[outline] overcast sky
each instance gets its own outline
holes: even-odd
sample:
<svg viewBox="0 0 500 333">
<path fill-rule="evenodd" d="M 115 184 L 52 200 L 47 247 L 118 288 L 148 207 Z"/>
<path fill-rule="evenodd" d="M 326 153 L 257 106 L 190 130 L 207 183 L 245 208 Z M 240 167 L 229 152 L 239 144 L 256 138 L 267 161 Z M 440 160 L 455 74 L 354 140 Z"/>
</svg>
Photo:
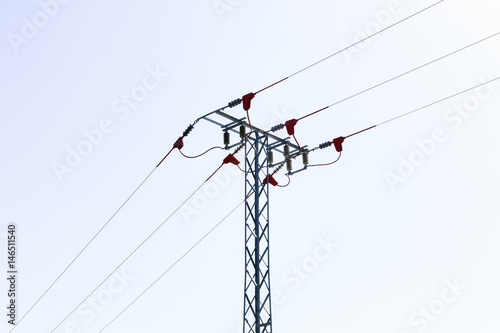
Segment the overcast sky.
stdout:
<svg viewBox="0 0 500 333">
<path fill-rule="evenodd" d="M 281 0 L 105 1 L 33 0 L 18 2 L 0 1 L 0 24 L 1 164 L 0 266 L 7 276 L 7 226 L 17 226 L 17 322 L 31 307 L 166 154 L 187 126 L 200 116 L 250 92 L 254 92 L 437 2 L 404 0 L 307 1 Z M 335 165 L 308 169 L 291 177 L 290 187 L 270 189 L 271 279 L 273 294 L 273 332 L 358 333 L 470 332 L 495 333 L 500 327 L 500 233 L 498 205 L 500 182 L 500 81 L 496 81 L 345 140 L 342 158 Z M 89 298 L 89 294 L 219 166 L 228 152 L 215 150 L 197 159 L 185 159 L 175 150 L 13 331 L 19 333 L 72 332 L 99 332 L 244 199 L 244 176 L 237 168 L 225 166 L 205 185 Z M 319 109 L 499 32 L 499 3 L 495 0 L 447 0 L 255 96 L 249 113 L 253 124 L 265 129 Z M 111 332 L 200 332 L 233 333 L 242 331 L 244 271 L 244 210 L 242 205 L 211 234 L 103 331 Z M 294 129 L 300 144 L 310 148 L 387 120 L 500 76 L 500 34 L 299 122 Z M 184 154 L 195 155 L 222 142 L 221 128 L 202 120 L 185 140 Z M 310 163 L 326 163 L 338 158 L 333 147 L 311 153 Z M 8 305 L 6 278 L 0 284 L 1 304 Z M 3 306 L 1 332 L 9 332 L 7 309 Z M 226 111 L 238 119 L 246 116 L 241 106 Z M 287 183 L 283 170 L 275 178 L 283 185 Z"/>
</svg>

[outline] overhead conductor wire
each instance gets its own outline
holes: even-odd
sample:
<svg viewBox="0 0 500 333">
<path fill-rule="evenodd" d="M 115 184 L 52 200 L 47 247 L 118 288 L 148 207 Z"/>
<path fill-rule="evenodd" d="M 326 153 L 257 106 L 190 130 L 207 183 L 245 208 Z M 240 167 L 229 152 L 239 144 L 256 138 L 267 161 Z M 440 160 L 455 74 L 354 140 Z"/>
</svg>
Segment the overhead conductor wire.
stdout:
<svg viewBox="0 0 500 333">
<path fill-rule="evenodd" d="M 446 0 L 441 0 L 395 23 L 384 28 L 379 31 L 356 42 L 320 60 L 274 83 L 264 88 L 259 90 L 255 93 L 246 94 L 242 99 L 237 99 L 228 103 L 228 105 L 218 109 L 198 118 L 185 132 L 189 133 L 193 128 L 194 125 L 201 119 L 229 107 L 231 108 L 243 102 L 243 107 L 247 112 L 247 116 L 250 127 L 251 125 L 250 118 L 248 112 L 250 108 L 250 104 L 255 95 L 272 87 L 315 66 L 373 37 L 423 12 L 428 10 L 437 5 L 445 1 Z M 78 258 L 123 207 L 150 176 L 163 162 L 175 148 L 181 149 L 183 145 L 182 139 L 188 134 L 179 137 L 179 138 L 171 149 L 144 180 L 134 191 L 130 197 L 126 200 L 112 216 L 103 226 L 84 247 L 56 279 L 19 320 L 16 326 L 13 327 L 10 332 L 16 329 L 22 321 L 48 292 L 73 264 Z"/>
<path fill-rule="evenodd" d="M 235 211 L 246 201 L 243 200 L 234 208 L 220 221 L 211 229 L 198 241 L 180 257 L 151 284 L 140 294 L 119 313 L 105 326 L 98 332 L 103 332 L 107 328 L 119 317 L 126 311 L 139 299 L 147 292 L 168 273 L 181 261 L 201 243 L 214 231 Z"/>
<path fill-rule="evenodd" d="M 210 151 L 215 149 L 219 149 L 223 150 L 224 148 L 219 146 L 215 146 L 213 147 L 208 149 L 202 153 L 198 155 L 192 156 L 185 155 L 182 151 L 181 149 L 180 151 L 181 155 L 187 158 L 192 159 L 198 158 L 204 155 Z"/>
<path fill-rule="evenodd" d="M 11 332 L 16 328 L 17 328 L 22 321 L 32 310 L 40 301 L 53 287 L 81 255 L 105 228 L 118 213 L 139 189 L 150 177 L 154 172 L 158 166 L 151 171 L 122 204 L 102 226 L 86 244 L 79 252 L 75 257 L 64 269 L 51 284 L 42 294 L 20 319 L 19 319 L 17 323 L 10 331 Z"/>
<path fill-rule="evenodd" d="M 344 140 L 350 137 L 354 136 L 372 129 L 389 123 L 410 115 L 417 112 L 435 105 L 442 102 L 458 96 L 486 85 L 496 81 L 500 80 L 500 76 L 458 92 L 435 101 L 420 107 L 408 112 L 402 114 L 389 119 L 356 132 L 344 137 L 339 137 L 330 142 L 327 142 L 320 145 L 312 150 L 321 149 L 325 148 L 334 144 L 336 149 L 339 153 L 339 157 L 334 162 L 326 164 L 314 165 L 309 166 L 318 166 L 329 165 L 335 163 L 340 157 L 343 149 L 342 144 Z"/>
<path fill-rule="evenodd" d="M 317 61 L 310 65 L 305 67 L 282 79 L 276 82 L 261 89 L 254 93 L 252 92 L 247 94 L 243 96 L 241 100 L 243 104 L 243 108 L 246 112 L 249 125 L 251 131 L 252 129 L 249 112 L 251 106 L 251 102 L 256 95 L 287 80 L 288 79 L 308 70 L 313 67 L 339 54 L 380 34 L 385 31 L 406 21 L 424 12 L 445 1 L 446 0 L 441 0 L 431 5 L 404 18 L 399 21 L 392 24 L 362 39 L 331 54 L 324 58 Z"/>
<path fill-rule="evenodd" d="M 314 164 L 308 166 L 310 167 L 315 167 L 324 166 L 328 166 L 333 164 L 339 161 L 341 157 L 341 153 L 340 151 L 338 157 L 333 161 L 328 163 L 318 164 Z"/>
<path fill-rule="evenodd" d="M 228 214 L 206 234 L 186 252 L 163 273 L 144 291 L 131 302 L 100 331 L 101 333 L 107 328 L 119 317 L 127 310 L 140 298 L 148 291 L 176 265 L 183 259 L 211 233 L 218 227 L 240 206 L 244 203 L 244 199 Z M 478 88 L 498 80 L 500 79 L 500 77 L 498 77 L 481 84 L 474 86 L 431 103 L 398 116 L 392 118 L 375 125 L 354 133 L 345 137 L 346 138 L 356 135 L 376 127 L 396 120 L 402 117 L 406 116 L 444 101 L 460 95 L 464 93 Z M 340 151 L 339 157 L 333 162 L 325 164 L 323 165 L 331 165 L 339 160 L 341 153 Z M 324 164 L 319 164 L 317 165 L 309 165 L 312 166 L 320 166 Z M 281 168 L 280 165 L 273 174 Z"/>
<path fill-rule="evenodd" d="M 303 68 L 288 76 L 260 90 L 255 93 L 249 93 L 243 97 L 243 103 L 247 102 L 249 107 L 252 98 L 259 93 L 268 89 L 288 79 L 308 70 L 309 69 L 349 49 L 368 40 L 385 31 L 408 20 L 413 17 L 428 10 L 437 5 L 445 1 L 446 0 L 441 0 L 407 17 L 384 28 L 379 31 L 360 40 L 342 49 L 337 51 L 318 61 L 308 66 Z"/>
<path fill-rule="evenodd" d="M 274 132 L 284 128 L 286 128 L 288 134 L 292 135 L 298 146 L 300 147 L 297 140 L 295 136 L 295 125 L 301 120 L 311 116 L 315 115 L 332 107 L 354 98 L 374 89 L 414 72 L 458 53 L 490 39 L 499 35 L 500 35 L 500 31 L 489 36 L 467 45 L 447 54 L 426 63 L 379 83 L 354 94 L 337 101 L 327 106 L 315 111 L 305 115 L 297 119 L 291 119 L 282 124 L 274 126 L 269 132 Z M 298 154 L 293 157 L 294 159 Z"/>
<path fill-rule="evenodd" d="M 341 142 L 345 139 L 382 125 L 393 121 L 434 105 L 480 87 L 500 79 L 500 77 L 498 77 L 478 85 L 469 88 L 436 101 L 398 116 L 392 118 L 354 133 L 342 138 Z M 201 239 L 196 243 L 182 256 L 172 265 L 158 278 L 143 292 L 123 310 L 109 323 L 100 331 L 103 331 L 120 316 L 141 297 L 188 254 L 222 223 L 225 219 L 235 211 L 244 201 L 242 201 L 221 221 L 213 228 Z M 339 157 L 334 161 L 330 163 L 310 165 L 311 166 L 331 165 L 339 160 L 341 156 L 341 149 L 339 152 Z M 469 47 L 480 42 L 477 42 L 468 46 Z M 490 38 L 498 34 L 498 33 L 487 38 L 486 39 Z M 214 176 L 212 175 L 207 180 Z M 459 52 L 457 50 L 453 53 Z M 216 171 L 220 169 L 219 167 Z M 432 62 L 438 61 L 436 60 Z"/>
<path fill-rule="evenodd" d="M 364 130 L 363 131 L 380 126 L 391 122 L 403 117 L 405 117 L 409 115 L 422 110 L 423 109 L 430 107 L 434 105 L 463 94 L 470 91 L 486 85 L 493 82 L 500 80 L 500 76 L 497 77 L 492 79 L 472 87 L 466 89 L 448 96 L 441 99 L 428 104 L 413 110 L 392 118 L 391 118 L 371 127 L 368 128 Z M 358 132 L 358 133 L 362 132 L 362 131 Z"/>
<path fill-rule="evenodd" d="M 500 31 L 489 36 L 465 46 L 431 61 L 389 79 L 359 92 L 355 94 L 338 101 L 323 108 L 297 119 L 297 121 L 301 120 L 308 117 L 323 111 L 331 107 L 341 103 L 365 93 L 376 88 L 416 71 L 444 59 L 467 49 L 499 35 L 500 35 Z"/>
<path fill-rule="evenodd" d="M 57 326 L 50 332 L 53 332 L 67 319 L 96 291 L 115 273 L 118 269 L 144 245 L 158 230 L 162 228 L 179 209 L 206 183 L 208 182 L 223 165 L 230 163 L 237 164 L 240 162 L 233 155 L 241 150 L 242 144 L 236 149 L 234 154 L 230 154 L 224 160 L 224 161 L 211 176 L 206 179 L 202 184 L 185 199 L 169 216 L 152 232 L 116 267 L 99 285 L 86 296 L 84 300 L 77 305 L 63 320 L 59 322 Z"/>
<path fill-rule="evenodd" d="M 147 292 L 169 272 L 195 248 L 215 230 L 238 208 L 255 192 L 252 192 L 242 201 L 235 207 L 219 222 L 188 250 L 165 271 L 151 284 L 140 294 L 130 303 L 117 315 L 105 326 L 98 332 L 103 332 L 107 328 L 119 317 L 126 311 L 138 300 Z M 270 176 L 271 177 L 281 169 L 286 164 L 283 162 L 276 168 Z M 290 178 L 287 174 L 288 182 L 286 185 L 276 185 L 279 187 L 287 187 L 290 183 Z M 238 151 L 244 146 L 242 145 L 236 150 Z M 264 183 L 260 186 L 265 186 L 265 181 Z"/>
<path fill-rule="evenodd" d="M 202 117 L 200 117 L 193 122 L 183 133 L 177 140 L 169 151 L 144 179 L 121 205 L 101 227 L 79 252 L 75 257 L 63 270 L 58 276 L 27 311 L 23 316 L 21 316 L 17 323 L 9 332 L 11 332 L 15 330 L 27 315 L 28 315 L 53 287 L 82 254 L 113 219 L 129 201 L 139 189 L 150 177 L 172 152 L 177 147 L 183 156 L 190 158 L 190 157 L 183 154 L 181 150 L 184 146 L 183 139 L 188 136 Z M 242 102 L 238 99 L 228 103 L 228 105 L 211 112 L 208 114 L 212 114 L 229 107 L 231 108 Z M 213 149 L 220 148 L 218 147 L 212 147 L 212 148 L 197 156 L 191 158 L 196 158 L 201 156 Z"/>
</svg>

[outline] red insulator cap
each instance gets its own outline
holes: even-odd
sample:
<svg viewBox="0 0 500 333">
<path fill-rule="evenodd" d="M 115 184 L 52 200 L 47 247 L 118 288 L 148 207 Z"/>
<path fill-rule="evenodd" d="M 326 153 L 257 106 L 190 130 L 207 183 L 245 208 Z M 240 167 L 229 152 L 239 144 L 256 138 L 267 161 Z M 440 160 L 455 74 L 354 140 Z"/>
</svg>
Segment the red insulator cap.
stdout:
<svg viewBox="0 0 500 333">
<path fill-rule="evenodd" d="M 255 94 L 254 93 L 250 93 L 242 97 L 243 107 L 244 110 L 247 111 L 250 109 L 251 105 L 251 101 L 255 96 Z"/>
<path fill-rule="evenodd" d="M 338 137 L 332 141 L 334 145 L 337 152 L 341 152 L 343 148 L 342 147 L 342 143 L 343 143 L 345 138 L 343 137 Z"/>
<path fill-rule="evenodd" d="M 175 142 L 173 146 L 174 148 L 178 148 L 179 150 L 183 148 L 184 144 L 183 142 L 183 138 L 182 136 L 178 138 L 176 142 Z"/>
<path fill-rule="evenodd" d="M 240 162 L 235 158 L 233 154 L 229 154 L 223 161 L 223 164 L 226 164 L 231 163 L 235 165 L 238 165 Z"/>
<path fill-rule="evenodd" d="M 273 186 L 277 186 L 278 184 L 278 183 L 274 178 L 272 174 L 269 174 L 267 178 L 265 178 L 263 182 L 264 186 L 269 180 L 269 184 L 271 184 Z"/>
<path fill-rule="evenodd" d="M 297 123 L 298 121 L 296 119 L 292 119 L 285 122 L 285 126 L 287 130 L 288 135 L 294 135 L 294 127 Z"/>
</svg>

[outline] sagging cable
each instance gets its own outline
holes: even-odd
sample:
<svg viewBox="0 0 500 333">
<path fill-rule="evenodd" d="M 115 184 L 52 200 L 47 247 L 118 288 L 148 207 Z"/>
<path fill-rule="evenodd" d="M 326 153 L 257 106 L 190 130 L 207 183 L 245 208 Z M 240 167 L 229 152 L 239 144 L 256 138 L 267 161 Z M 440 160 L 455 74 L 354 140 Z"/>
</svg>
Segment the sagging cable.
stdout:
<svg viewBox="0 0 500 333">
<path fill-rule="evenodd" d="M 198 155 L 194 156 L 190 156 L 186 155 L 181 151 L 183 150 L 179 150 L 182 156 L 186 157 L 184 158 L 194 159 L 200 157 L 204 155 L 210 151 L 215 149 L 219 149 L 224 150 L 224 148 L 219 146 L 215 146 L 211 148 L 210 148 L 202 153 Z"/>
<path fill-rule="evenodd" d="M 338 158 L 335 160 L 329 163 L 319 164 L 317 164 L 309 165 L 309 167 L 327 166 L 331 165 L 337 162 L 341 158 L 341 154 L 343 153 L 339 152 Z"/>
<path fill-rule="evenodd" d="M 283 124 L 281 124 L 273 126 L 269 132 L 275 132 L 284 128 L 286 128 L 288 135 L 292 136 L 294 139 L 299 149 L 297 153 L 293 156 L 290 158 L 294 159 L 302 153 L 301 147 L 296 137 L 295 136 L 295 125 L 297 124 L 298 120 L 296 119 L 292 119 L 287 121 Z"/>
<path fill-rule="evenodd" d="M 276 186 L 283 188 L 287 187 L 290 183 L 291 181 L 291 179 L 289 175 L 287 173 L 286 176 L 288 179 L 288 183 L 285 185 L 279 185 L 279 184 Z"/>
</svg>

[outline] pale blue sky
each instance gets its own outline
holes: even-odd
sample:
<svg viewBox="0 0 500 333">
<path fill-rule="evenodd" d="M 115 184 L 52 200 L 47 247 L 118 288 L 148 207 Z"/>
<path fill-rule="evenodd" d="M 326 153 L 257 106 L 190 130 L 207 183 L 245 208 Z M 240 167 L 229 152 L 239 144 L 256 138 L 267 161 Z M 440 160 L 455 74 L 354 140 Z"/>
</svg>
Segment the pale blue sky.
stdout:
<svg viewBox="0 0 500 333">
<path fill-rule="evenodd" d="M 369 30 L 392 24 L 434 3 L 430 1 L 291 1 L 233 0 L 89 2 L 44 0 L 0 3 L 1 134 L 1 196 L 0 241 L 5 252 L 5 233 L 10 222 L 18 225 L 18 317 L 24 314 L 166 153 L 176 139 L 194 119 L 252 91 L 256 91 L 344 47 Z M 432 332 L 494 333 L 500 326 L 500 236 L 498 198 L 500 157 L 499 134 L 500 82 L 481 88 L 346 140 L 342 157 L 337 164 L 293 175 L 289 188 L 271 188 L 271 259 L 274 331 L 291 333 Z M 350 50 L 257 95 L 250 110 L 252 123 L 265 129 L 289 119 L 302 116 L 500 31 L 498 1 L 446 1 Z M 243 306 L 244 248 L 244 215 L 242 207 L 103 332 L 239 332 Z M 220 164 L 228 152 L 214 151 L 197 160 L 187 160 L 175 151 L 13 332 L 50 332 L 73 309 Z M 243 174 L 225 166 L 214 180 L 203 188 L 120 269 L 119 273 L 58 328 L 56 332 L 98 332 L 243 199 Z M 298 123 L 295 130 L 299 143 L 311 147 L 384 121 L 500 75 L 500 35 Z M 215 125 L 201 121 L 185 141 L 184 153 L 193 155 L 222 142 L 222 133 Z M 337 155 L 332 147 L 310 155 L 311 163 L 331 162 Z M 433 306 L 438 314 L 425 317 L 420 310 Z M 227 111 L 236 117 L 245 117 L 241 106 Z M 1 332 L 11 329 L 2 315 Z M 282 183 L 287 178 L 280 172 L 276 179 Z M 9 301 L 2 290 L 2 305 Z"/>
</svg>

